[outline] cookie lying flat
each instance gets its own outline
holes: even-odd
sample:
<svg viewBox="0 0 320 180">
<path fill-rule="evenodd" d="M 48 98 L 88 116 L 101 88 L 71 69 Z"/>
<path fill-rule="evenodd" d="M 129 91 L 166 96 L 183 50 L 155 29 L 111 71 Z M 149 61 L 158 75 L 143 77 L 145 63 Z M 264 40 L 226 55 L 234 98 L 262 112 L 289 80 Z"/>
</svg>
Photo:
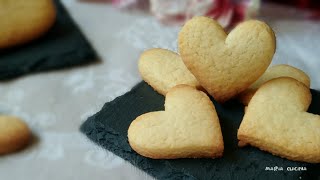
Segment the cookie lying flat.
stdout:
<svg viewBox="0 0 320 180">
<path fill-rule="evenodd" d="M 192 87 L 185 85 L 178 85 L 170 90 L 166 95 L 165 106 L 165 111 L 150 112 L 137 117 L 131 124 L 128 130 L 128 139 L 131 147 L 138 153 L 143 156 L 155 159 L 195 158 L 213 158 L 222 156 L 224 147 L 222 135 L 218 117 L 213 104 L 206 94 Z"/>
<path fill-rule="evenodd" d="M 39 37 L 48 31 L 54 23 L 56 16 L 55 8 L 52 0 L 0 0 L 0 48 L 6 48 L 26 43 Z"/>
<path fill-rule="evenodd" d="M 247 21 L 240 24 L 227 35 L 224 30 L 217 22 L 210 18 L 204 17 L 195 17 L 184 25 L 179 34 L 178 42 L 180 55 L 187 67 L 197 79 L 203 88 L 219 102 L 224 102 L 235 96 L 246 89 L 262 75 L 270 64 L 275 52 L 275 37 L 271 28 L 266 24 L 260 21 L 254 20 Z"/>
<path fill-rule="evenodd" d="M 143 79 L 158 92 L 163 95 L 167 93 L 169 89 L 175 86 L 180 84 L 184 84 L 192 86 L 197 88 L 201 87 L 196 79 L 189 71 L 185 66 L 178 54 L 169 50 L 157 48 L 155 49 L 151 49 L 146 51 L 141 54 L 139 61 L 139 71 Z"/>
<path fill-rule="evenodd" d="M 281 64 L 279 65 L 275 65 L 271 67 L 253 84 L 246 90 L 244 91 L 240 94 L 238 96 L 239 101 L 246 106 L 248 105 L 251 99 L 259 87 L 266 82 L 272 79 L 274 79 L 280 77 L 290 77 L 295 79 L 299 81 L 305 85 L 310 88 L 310 79 L 308 75 L 306 74 L 301 70 L 286 64 Z M 239 147 L 243 147 L 249 144 L 239 141 Z M 248 107 L 245 107 L 245 113 L 247 108 Z"/>
<path fill-rule="evenodd" d="M 244 105 L 248 105 L 249 102 L 252 97 L 259 87 L 264 83 L 272 79 L 280 77 L 290 77 L 295 79 L 299 81 L 308 87 L 310 87 L 310 79 L 308 75 L 306 74 L 301 70 L 291 66 L 290 65 L 280 64 L 281 65 L 276 65 L 271 67 L 253 84 L 246 90 L 239 94 L 238 98 Z"/>
<path fill-rule="evenodd" d="M 31 139 L 31 133 L 29 129 L 25 123 L 21 120 L 15 117 L 9 116 L 0 116 L 0 155 L 10 153 L 21 149 L 28 145 Z"/>
<path fill-rule="evenodd" d="M 260 87 L 251 100 L 238 131 L 238 139 L 243 143 L 247 143 L 278 156 L 297 161 L 302 161 L 312 163 L 320 163 L 320 116 L 306 112 L 311 102 L 311 94 L 309 88 L 300 82 L 292 78 L 286 77 L 281 77 L 269 81 Z"/>
</svg>

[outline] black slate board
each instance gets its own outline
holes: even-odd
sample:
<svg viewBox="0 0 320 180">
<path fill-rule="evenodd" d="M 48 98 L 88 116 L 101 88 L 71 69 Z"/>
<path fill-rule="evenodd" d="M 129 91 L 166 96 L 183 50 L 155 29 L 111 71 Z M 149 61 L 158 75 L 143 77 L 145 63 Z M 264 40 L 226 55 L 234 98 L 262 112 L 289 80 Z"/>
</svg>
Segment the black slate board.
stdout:
<svg viewBox="0 0 320 180">
<path fill-rule="evenodd" d="M 221 105 L 213 101 L 217 110 L 219 117 L 225 144 L 225 149 L 223 157 L 218 159 L 188 159 L 166 160 L 154 160 L 143 157 L 134 152 L 130 147 L 127 141 L 127 130 L 131 122 L 138 116 L 144 113 L 164 109 L 164 97 L 156 92 L 149 86 L 145 83 L 141 82 L 129 92 L 124 95 L 117 98 L 111 102 L 105 104 L 101 111 L 89 118 L 80 128 L 90 139 L 139 168 L 158 179 L 198 179 L 202 180 L 217 179 L 291 179 L 320 179 L 320 164 L 313 164 L 290 161 L 259 150 L 253 147 L 238 148 L 236 134 L 243 116 L 243 106 L 235 101 L 231 101 L 223 105 Z M 308 112 L 320 114 L 320 92 L 312 90 L 313 100 Z M 287 171 L 287 167 L 306 167 L 307 171 Z M 266 167 L 276 167 L 283 167 L 283 171 L 265 171 Z"/>
<path fill-rule="evenodd" d="M 75 65 L 79 65 L 92 62 L 98 60 L 95 52 L 78 28 L 62 5 L 60 1 L 56 0 L 55 1 L 57 12 L 57 19 L 54 25 L 46 35 L 30 43 L 18 47 L 2 50 L 0 50 L 0 80 L 5 80 L 14 78 L 26 74 L 36 72 L 70 67 Z"/>
</svg>

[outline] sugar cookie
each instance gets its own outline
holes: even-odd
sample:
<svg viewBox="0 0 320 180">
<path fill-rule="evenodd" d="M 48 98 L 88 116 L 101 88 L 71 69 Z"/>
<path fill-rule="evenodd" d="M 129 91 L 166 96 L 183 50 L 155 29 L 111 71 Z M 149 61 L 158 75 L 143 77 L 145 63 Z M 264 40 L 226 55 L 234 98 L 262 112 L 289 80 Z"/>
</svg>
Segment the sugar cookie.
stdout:
<svg viewBox="0 0 320 180">
<path fill-rule="evenodd" d="M 246 89 L 262 75 L 270 64 L 275 52 L 276 45 L 275 36 L 271 28 L 263 22 L 255 20 L 251 20 L 241 23 L 227 35 L 223 28 L 217 22 L 210 18 L 206 17 L 194 17 L 185 24 L 179 33 L 178 42 L 180 55 L 186 66 L 197 79 L 203 88 L 219 102 L 224 102 L 235 96 Z"/>
<path fill-rule="evenodd" d="M 139 67 L 139 71 L 143 79 L 158 92 L 163 95 L 167 93 L 169 89 L 175 86 L 180 84 L 184 84 L 199 88 L 201 87 L 196 79 L 189 71 L 185 66 L 180 57 L 177 53 L 164 49 L 156 48 L 154 49 L 150 49 L 142 53 L 140 57 L 138 67 Z"/>
<path fill-rule="evenodd" d="M 292 160 L 313 163 L 320 163 L 320 116 L 306 112 L 311 102 L 311 92 L 304 84 L 292 78 L 286 77 L 281 77 L 269 81 L 262 85 L 251 99 L 238 131 L 238 138 L 242 144 L 249 144 L 276 155 Z"/>
<path fill-rule="evenodd" d="M 208 96 L 203 92 L 199 91 L 192 87 L 185 85 L 179 85 L 171 89 L 170 89 L 166 96 L 165 105 L 165 111 L 150 112 L 137 117 L 131 124 L 128 130 L 128 137 L 130 145 L 136 152 L 143 156 L 155 159 L 195 158 L 213 158 L 222 156 L 224 147 L 222 135 L 218 117 L 214 106 Z"/>
<path fill-rule="evenodd" d="M 307 86 L 308 87 L 310 87 L 310 79 L 308 75 L 301 70 L 289 65 L 283 64 L 278 64 L 280 65 L 275 65 L 271 67 L 254 83 L 246 90 L 242 92 L 242 93 L 238 95 L 238 98 L 244 105 L 248 105 L 249 102 L 252 97 L 259 87 L 266 82 L 272 79 L 280 77 L 290 77 L 295 79 L 301 82 Z"/>
</svg>

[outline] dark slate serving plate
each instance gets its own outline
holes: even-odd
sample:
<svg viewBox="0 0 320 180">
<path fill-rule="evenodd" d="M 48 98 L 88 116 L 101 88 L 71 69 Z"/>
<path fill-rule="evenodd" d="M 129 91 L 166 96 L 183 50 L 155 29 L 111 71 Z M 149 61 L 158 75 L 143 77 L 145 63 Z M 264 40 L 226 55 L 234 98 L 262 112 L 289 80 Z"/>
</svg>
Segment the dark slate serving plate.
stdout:
<svg viewBox="0 0 320 180">
<path fill-rule="evenodd" d="M 97 57 L 95 52 L 65 9 L 59 0 L 55 0 L 55 3 L 57 11 L 57 18 L 54 25 L 46 35 L 30 43 L 13 48 L 0 50 L 0 80 L 5 80 L 14 78 L 23 75 L 35 72 L 59 69 L 92 62 L 97 61 Z"/>
<path fill-rule="evenodd" d="M 253 147 L 238 148 L 237 131 L 243 116 L 243 106 L 235 101 L 230 101 L 223 105 L 217 103 L 213 100 L 220 119 L 225 146 L 224 154 L 222 158 L 214 159 L 188 159 L 166 160 L 155 160 L 143 157 L 134 152 L 130 147 L 127 140 L 127 131 L 130 124 L 136 117 L 144 113 L 164 109 L 164 97 L 153 90 L 150 86 L 142 81 L 129 92 L 104 105 L 101 111 L 91 117 L 79 128 L 93 141 L 146 172 L 157 179 L 198 179 L 202 180 L 217 179 L 291 179 L 320 179 L 320 164 L 313 164 L 290 161 L 270 154 Z M 308 112 L 316 114 L 320 114 L 320 92 L 312 90 L 313 100 Z M 301 167 L 302 170 L 296 171 L 293 169 Z"/>
</svg>

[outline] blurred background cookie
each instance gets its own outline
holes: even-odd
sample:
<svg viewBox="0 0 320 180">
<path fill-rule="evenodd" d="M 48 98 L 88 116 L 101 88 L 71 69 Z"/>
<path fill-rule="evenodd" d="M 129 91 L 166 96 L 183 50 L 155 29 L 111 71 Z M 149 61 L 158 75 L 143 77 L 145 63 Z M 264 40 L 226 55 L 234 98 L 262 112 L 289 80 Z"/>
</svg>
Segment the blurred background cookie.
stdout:
<svg viewBox="0 0 320 180">
<path fill-rule="evenodd" d="M 10 153 L 21 149 L 28 145 L 31 139 L 31 132 L 27 125 L 20 119 L 16 117 L 10 116 L 6 116 L 2 115 L 1 117 L 0 115 L 0 155 Z"/>
<path fill-rule="evenodd" d="M 56 11 L 52 0 L 31 0 L 27 1 L 23 0 L 0 0 L 0 49 L 14 46 L 26 43 L 31 41 L 39 37 L 45 33 L 51 28 L 55 21 L 56 15 Z"/>
</svg>

